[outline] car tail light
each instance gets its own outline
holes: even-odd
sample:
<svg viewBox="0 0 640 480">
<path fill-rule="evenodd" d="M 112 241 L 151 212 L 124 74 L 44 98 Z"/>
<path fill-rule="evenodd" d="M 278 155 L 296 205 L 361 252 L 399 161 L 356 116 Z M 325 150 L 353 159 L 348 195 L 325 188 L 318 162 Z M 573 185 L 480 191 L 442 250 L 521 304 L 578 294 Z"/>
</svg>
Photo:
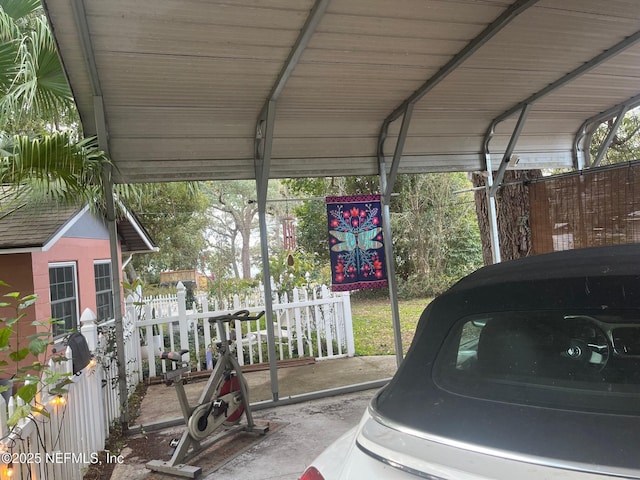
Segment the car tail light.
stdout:
<svg viewBox="0 0 640 480">
<path fill-rule="evenodd" d="M 315 467 L 311 466 L 312 467 L 307 468 L 300 479 L 301 480 L 324 480 L 324 478 L 321 474 Z"/>
</svg>

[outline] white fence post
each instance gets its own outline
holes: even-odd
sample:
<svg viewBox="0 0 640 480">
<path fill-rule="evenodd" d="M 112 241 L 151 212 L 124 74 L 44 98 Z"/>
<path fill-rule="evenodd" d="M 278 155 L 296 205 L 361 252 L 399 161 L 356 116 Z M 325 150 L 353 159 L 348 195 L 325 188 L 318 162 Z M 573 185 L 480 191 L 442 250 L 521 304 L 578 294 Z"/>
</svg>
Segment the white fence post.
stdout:
<svg viewBox="0 0 640 480">
<path fill-rule="evenodd" d="M 350 296 L 349 292 L 344 292 L 342 295 L 342 303 L 344 315 L 344 324 L 346 336 L 347 355 L 351 357 L 355 356 L 355 345 L 353 331 L 353 324 L 351 307 Z"/>
<path fill-rule="evenodd" d="M 148 325 L 145 327 L 146 345 L 146 353 L 149 370 L 149 377 L 156 377 L 156 365 L 155 361 L 161 347 L 159 344 L 156 344 L 156 337 L 154 334 L 152 325 Z M 155 317 L 153 308 L 151 303 L 145 303 L 145 319 L 151 319 Z"/>
<path fill-rule="evenodd" d="M 301 316 L 301 310 L 298 306 L 294 311 L 295 325 L 295 329 L 297 345 L 298 354 L 299 358 L 304 356 L 304 343 L 303 339 L 304 335 L 304 331 L 302 327 Z M 293 293 L 293 302 L 297 303 L 300 301 L 298 288 L 294 288 Z"/>
<path fill-rule="evenodd" d="M 9 431 L 7 423 L 7 405 L 2 395 L 0 395 L 0 438 L 4 438 L 8 435 Z"/>
<path fill-rule="evenodd" d="M 327 356 L 333 356 L 333 340 L 332 323 L 332 319 L 330 314 L 331 308 L 328 304 L 324 304 L 322 308 L 323 321 L 325 330 L 325 341 L 327 349 Z M 330 292 L 328 288 L 323 284 L 321 291 L 323 300 L 330 297 Z"/>
<path fill-rule="evenodd" d="M 229 323 L 230 330 L 233 328 L 235 330 L 236 344 L 236 353 L 238 362 L 240 366 L 244 366 L 244 357 L 242 335 L 242 321 L 236 320 L 233 326 Z M 239 296 L 236 293 L 233 298 L 233 309 L 236 311 L 241 309 L 241 304 Z M 231 330 L 229 333 L 228 338 L 232 339 L 231 338 Z"/>
<path fill-rule="evenodd" d="M 98 345 L 98 338 L 97 317 L 95 313 L 90 309 L 86 308 L 83 312 L 80 319 L 81 327 L 80 332 L 85 338 L 90 352 L 95 353 L 96 349 Z"/>
<path fill-rule="evenodd" d="M 188 325 L 188 320 L 186 314 L 186 287 L 181 283 L 183 282 L 178 282 L 177 287 L 178 306 L 178 311 L 180 334 L 180 348 L 184 350 L 189 350 Z"/>
</svg>

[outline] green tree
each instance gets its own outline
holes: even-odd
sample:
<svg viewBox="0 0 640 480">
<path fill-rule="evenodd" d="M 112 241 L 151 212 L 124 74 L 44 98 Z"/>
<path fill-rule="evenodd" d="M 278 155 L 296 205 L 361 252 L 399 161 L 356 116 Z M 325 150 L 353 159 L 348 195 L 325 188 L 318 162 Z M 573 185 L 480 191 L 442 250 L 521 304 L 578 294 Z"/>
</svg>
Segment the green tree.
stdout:
<svg viewBox="0 0 640 480">
<path fill-rule="evenodd" d="M 203 257 L 208 246 L 205 234 L 210 220 L 207 215 L 208 199 L 198 184 L 179 182 L 181 183 L 148 184 L 136 209 L 145 227 L 160 249 L 158 253 L 135 255 L 132 263 L 136 274 L 142 276 L 146 283 L 158 283 L 160 272 L 169 270 L 198 269 L 204 265 Z"/>
<path fill-rule="evenodd" d="M 480 240 L 472 196 L 466 195 L 454 195 L 454 191 L 469 188 L 470 183 L 464 174 L 431 174 L 427 175 L 399 175 L 394 189 L 399 195 L 392 197 L 391 216 L 397 274 L 402 283 L 402 293 L 408 296 L 437 294 L 463 275 L 482 265 Z M 329 263 L 326 209 L 324 202 L 313 200 L 303 202 L 295 210 L 298 221 L 298 243 L 304 251 L 315 253 L 320 267 Z M 379 191 L 379 181 L 377 177 L 346 177 L 341 178 L 286 180 L 286 186 L 298 195 L 311 197 L 333 195 L 372 194 Z"/>
<path fill-rule="evenodd" d="M 480 238 L 472 193 L 454 193 L 470 187 L 470 182 L 464 173 L 439 174 L 401 175 L 397 178 L 396 189 L 400 194 L 392 200 L 392 222 L 394 249 L 396 260 L 396 272 L 401 282 L 401 292 L 407 296 L 419 296 L 439 294 L 460 278 L 481 266 L 482 260 Z"/>
<path fill-rule="evenodd" d="M 313 200 L 300 202 L 294 209 L 294 213 L 297 220 L 297 242 L 300 249 L 309 254 L 313 253 L 319 263 L 318 268 L 329 263 L 329 254 L 326 209 L 325 203 L 319 197 L 359 194 L 373 194 L 379 192 L 379 181 L 377 176 L 365 176 L 361 177 L 339 177 L 288 179 L 283 182 L 287 189 L 294 195 L 313 198 Z"/>
<path fill-rule="evenodd" d="M 258 205 L 256 201 L 256 186 L 254 180 L 238 181 L 211 182 L 206 184 L 206 190 L 210 200 L 211 209 L 210 215 L 213 220 L 211 224 L 211 231 L 213 239 L 212 247 L 219 252 L 227 251 L 230 255 L 229 260 L 236 277 L 246 280 L 251 279 L 252 255 L 252 234 L 258 227 Z M 270 181 L 268 199 L 280 198 L 280 182 Z M 272 214 L 277 213 L 279 207 L 271 203 L 268 210 Z M 239 252 L 237 247 L 239 242 Z"/>
</svg>

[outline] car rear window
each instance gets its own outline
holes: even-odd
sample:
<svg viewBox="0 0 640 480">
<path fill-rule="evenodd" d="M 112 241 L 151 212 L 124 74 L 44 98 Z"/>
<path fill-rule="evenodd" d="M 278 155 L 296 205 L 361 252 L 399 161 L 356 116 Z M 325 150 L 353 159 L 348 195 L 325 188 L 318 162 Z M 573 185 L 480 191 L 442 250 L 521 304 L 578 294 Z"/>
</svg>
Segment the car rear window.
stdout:
<svg viewBox="0 0 640 480">
<path fill-rule="evenodd" d="M 637 400 L 640 389 L 640 313 L 636 318 L 628 312 L 529 311 L 525 312 L 505 312 L 477 315 L 461 319 L 450 332 L 440 352 L 435 366 L 434 379 L 440 387 L 459 394 L 500 401 L 557 408 L 566 408 L 608 413 L 640 414 L 640 404 Z"/>
</svg>

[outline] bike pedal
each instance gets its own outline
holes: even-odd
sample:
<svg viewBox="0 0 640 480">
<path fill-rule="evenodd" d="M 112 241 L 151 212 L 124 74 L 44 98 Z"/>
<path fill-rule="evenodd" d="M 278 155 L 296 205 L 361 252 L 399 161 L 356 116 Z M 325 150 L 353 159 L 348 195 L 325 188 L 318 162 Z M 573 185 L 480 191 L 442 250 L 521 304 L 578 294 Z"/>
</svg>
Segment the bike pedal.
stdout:
<svg viewBox="0 0 640 480">
<path fill-rule="evenodd" d="M 168 450 L 167 455 L 171 458 L 176 450 L 180 440 L 179 438 L 175 438 L 170 440 L 169 445 L 170 448 Z"/>
</svg>

